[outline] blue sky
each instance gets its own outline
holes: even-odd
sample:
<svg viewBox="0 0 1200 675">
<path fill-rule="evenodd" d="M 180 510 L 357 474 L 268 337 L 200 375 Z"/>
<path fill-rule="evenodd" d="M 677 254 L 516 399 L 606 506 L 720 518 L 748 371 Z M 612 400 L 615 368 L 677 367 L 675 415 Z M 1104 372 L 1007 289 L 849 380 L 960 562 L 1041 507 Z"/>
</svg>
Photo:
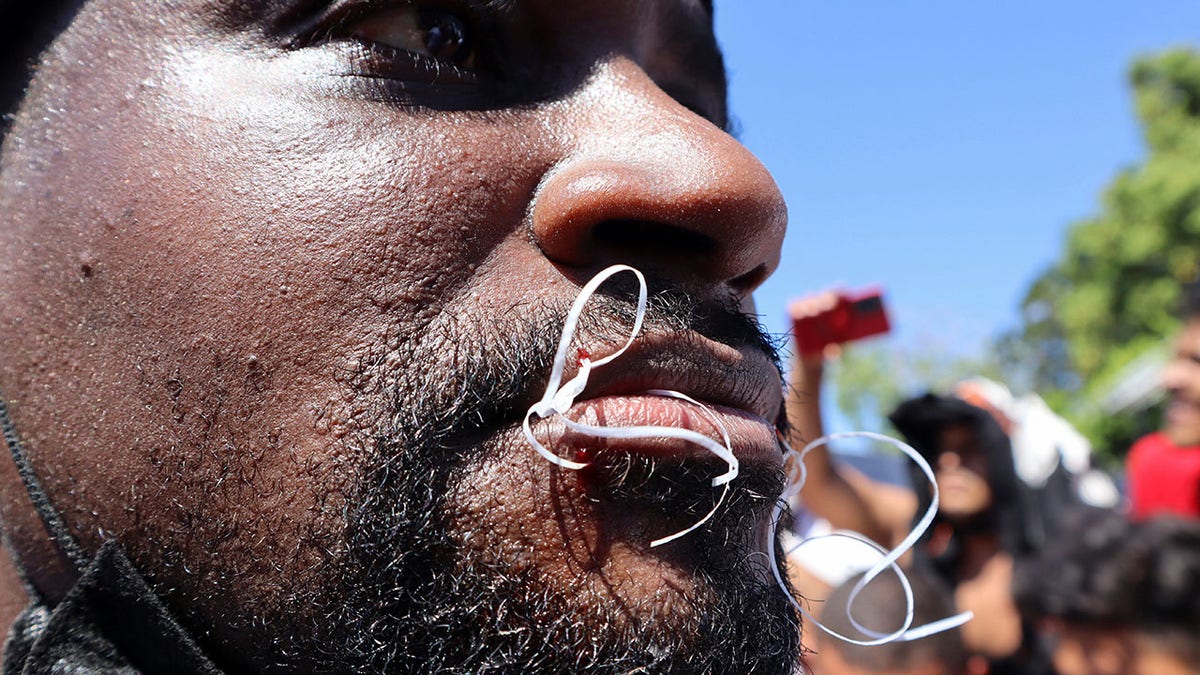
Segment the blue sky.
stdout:
<svg viewBox="0 0 1200 675">
<path fill-rule="evenodd" d="M 717 34 L 726 52 L 733 112 L 740 121 L 742 141 L 772 170 L 788 201 L 791 222 L 780 269 L 757 294 L 759 312 L 772 332 L 786 331 L 784 310 L 787 298 L 835 284 L 854 287 L 877 283 L 885 286 L 898 340 L 907 344 L 928 343 L 964 354 L 978 353 L 989 336 L 1016 324 L 1019 302 L 1031 279 L 1056 259 L 1069 224 L 1096 212 L 1102 190 L 1121 168 L 1138 162 L 1143 152 L 1125 73 L 1134 56 L 1176 46 L 1200 47 L 1200 3 L 1195 0 L 1081 0 L 975 3 L 962 0 L 847 2 L 805 0 L 717 0 Z"/>
</svg>

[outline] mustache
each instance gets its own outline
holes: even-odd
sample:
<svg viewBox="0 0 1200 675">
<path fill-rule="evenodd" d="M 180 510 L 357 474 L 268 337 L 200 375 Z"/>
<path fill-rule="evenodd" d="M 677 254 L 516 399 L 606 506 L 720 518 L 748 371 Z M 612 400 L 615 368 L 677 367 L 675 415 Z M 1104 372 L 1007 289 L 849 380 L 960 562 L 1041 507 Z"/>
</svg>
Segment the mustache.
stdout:
<svg viewBox="0 0 1200 675">
<path fill-rule="evenodd" d="M 447 318 L 454 324 L 437 328 L 447 336 L 424 340 L 427 344 L 442 345 L 449 355 L 446 368 L 456 375 L 438 392 L 430 391 L 422 408 L 429 424 L 424 425 L 424 434 L 434 433 L 437 437 L 419 439 L 446 447 L 475 444 L 498 428 L 519 424 L 527 409 L 545 388 L 571 299 L 556 302 L 542 301 L 515 305 L 486 326 L 473 325 L 473 320 L 456 317 Z M 786 337 L 767 334 L 757 317 L 740 311 L 736 298 L 714 299 L 647 274 L 649 293 L 642 333 L 693 333 L 737 348 L 762 352 L 774 365 L 782 380 L 781 350 Z M 590 300 L 578 326 L 577 339 L 607 341 L 626 336 L 636 317 L 637 283 L 621 274 L 605 284 Z M 412 397 L 395 397 L 393 418 L 412 408 Z M 425 374 L 416 374 L 403 390 L 429 390 Z M 496 329 L 507 324 L 508 330 Z"/>
</svg>

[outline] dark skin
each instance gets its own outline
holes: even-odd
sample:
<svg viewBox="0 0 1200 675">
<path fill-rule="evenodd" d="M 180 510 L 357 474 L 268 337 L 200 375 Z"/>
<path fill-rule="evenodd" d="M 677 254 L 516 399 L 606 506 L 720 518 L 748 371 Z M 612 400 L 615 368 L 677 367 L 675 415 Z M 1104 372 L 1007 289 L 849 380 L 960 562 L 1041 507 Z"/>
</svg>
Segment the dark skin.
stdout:
<svg viewBox="0 0 1200 675">
<path fill-rule="evenodd" d="M 299 3 L 188 1 L 152 5 L 105 0 L 87 4 L 41 68 L 4 147 L 0 189 L 0 386 L 45 486 L 86 551 L 114 537 L 219 662 L 251 669 L 276 662 L 303 669 L 311 654 L 271 652 L 272 626 L 286 623 L 327 557 L 343 549 L 345 514 L 365 445 L 387 432 L 388 406 L 439 381 L 453 388 L 456 374 L 491 352 L 503 353 L 513 325 L 540 307 L 565 307 L 597 270 L 617 261 L 633 264 L 709 304 L 748 308 L 750 292 L 777 266 L 787 210 L 766 169 L 725 131 L 724 79 L 708 16 L 699 4 L 684 0 L 406 4 L 316 11 Z M 632 525 L 595 506 L 577 483 L 535 456 L 510 422 L 479 430 L 487 459 L 458 470 L 445 507 L 454 542 L 486 548 L 495 565 L 521 571 L 584 618 L 604 609 L 634 627 L 710 592 L 698 579 L 706 564 L 694 548 L 648 549 L 646 541 L 677 529 L 675 520 L 647 510 Z M 676 389 L 722 406 L 748 475 L 779 469 L 773 427 L 781 405 L 778 376 L 763 350 L 694 334 L 651 329 L 626 362 L 615 361 L 591 408 L 633 424 L 654 416 L 633 393 L 655 387 Z M 73 575 L 37 520 L 9 462 L 0 462 L 0 510 L 8 536 L 42 594 L 61 598 Z M 760 535 L 725 538 L 729 559 L 761 558 L 768 541 Z M 621 339 L 614 328 L 589 339 L 597 358 Z M 5 563 L 0 566 L 0 598 L 22 597 Z M 746 515 L 745 531 L 762 532 L 768 508 Z M 0 631 L 6 631 L 17 604 L 0 603 Z M 792 618 L 747 616 L 750 622 Z"/>
</svg>

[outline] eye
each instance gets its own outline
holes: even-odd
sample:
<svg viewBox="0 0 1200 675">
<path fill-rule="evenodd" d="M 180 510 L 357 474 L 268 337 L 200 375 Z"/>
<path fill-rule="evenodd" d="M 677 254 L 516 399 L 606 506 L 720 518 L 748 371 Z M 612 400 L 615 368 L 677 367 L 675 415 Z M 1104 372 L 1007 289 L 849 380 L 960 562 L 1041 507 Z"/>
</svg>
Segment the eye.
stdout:
<svg viewBox="0 0 1200 675">
<path fill-rule="evenodd" d="M 360 40 L 425 56 L 466 69 L 474 68 L 475 62 L 475 47 L 467 21 L 451 12 L 410 7 L 403 7 L 376 13 L 351 23 L 348 28 L 349 35 Z"/>
</svg>

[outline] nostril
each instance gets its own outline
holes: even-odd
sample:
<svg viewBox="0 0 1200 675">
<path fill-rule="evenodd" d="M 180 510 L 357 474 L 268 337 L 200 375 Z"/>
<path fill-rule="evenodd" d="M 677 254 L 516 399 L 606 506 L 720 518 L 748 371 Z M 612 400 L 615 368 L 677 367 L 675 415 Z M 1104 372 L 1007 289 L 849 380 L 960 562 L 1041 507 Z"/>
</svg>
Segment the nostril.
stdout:
<svg viewBox="0 0 1200 675">
<path fill-rule="evenodd" d="M 738 294 L 748 294 L 764 282 L 770 273 L 770 269 L 768 265 L 762 264 L 748 272 L 733 279 L 729 282 L 729 286 Z"/>
<path fill-rule="evenodd" d="M 616 219 L 599 222 L 592 230 L 593 241 L 599 247 L 611 252 L 636 258 L 650 257 L 677 261 L 691 259 L 706 258 L 715 254 L 718 249 L 718 241 L 705 234 L 671 224 L 637 220 Z"/>
</svg>

